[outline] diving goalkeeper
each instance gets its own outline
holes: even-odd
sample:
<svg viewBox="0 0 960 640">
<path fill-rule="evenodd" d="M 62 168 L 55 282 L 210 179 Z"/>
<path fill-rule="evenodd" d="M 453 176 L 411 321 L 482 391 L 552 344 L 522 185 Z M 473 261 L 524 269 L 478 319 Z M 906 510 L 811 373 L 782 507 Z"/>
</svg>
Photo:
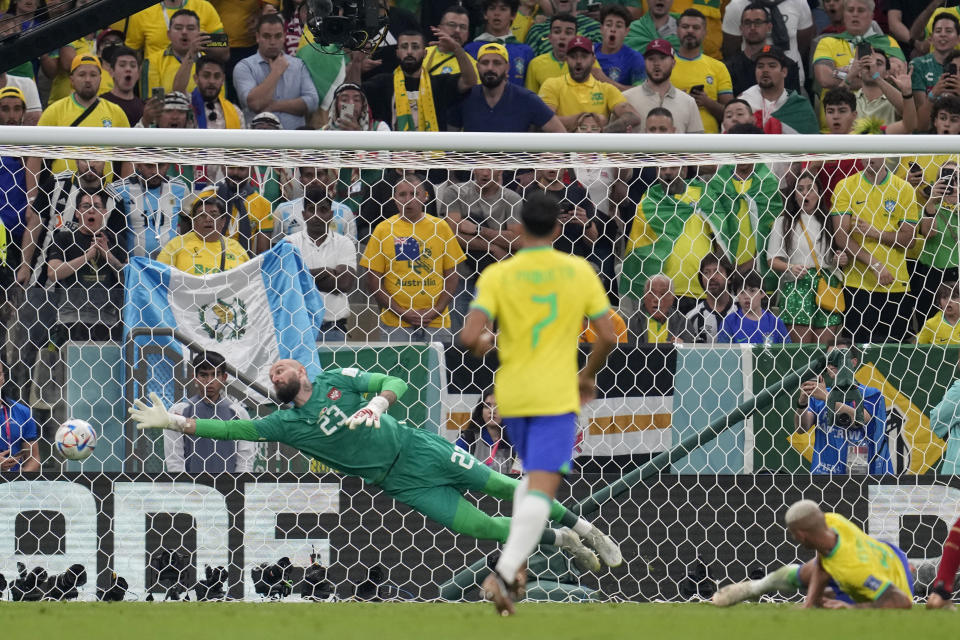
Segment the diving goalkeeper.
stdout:
<svg viewBox="0 0 960 640">
<path fill-rule="evenodd" d="M 823 512 L 815 502 L 803 499 L 791 505 L 785 516 L 786 525 L 793 538 L 803 547 L 817 552 L 816 557 L 803 565 L 786 565 L 758 580 L 749 580 L 724 587 L 714 594 L 713 603 L 718 606 L 728 606 L 772 592 L 796 592 L 806 587 L 807 593 L 803 607 L 846 608 L 911 608 L 914 579 L 912 570 L 904 552 L 892 544 L 874 539 L 840 514 Z"/>
<path fill-rule="evenodd" d="M 150 406 L 137 399 L 129 413 L 139 429 L 159 428 L 220 440 L 277 441 L 295 448 L 342 474 L 356 476 L 384 490 L 388 495 L 454 531 L 480 539 L 506 542 L 511 518 L 489 516 L 462 497 L 465 490 L 475 490 L 500 499 L 511 500 L 519 481 L 494 471 L 438 435 L 402 425 L 385 412 L 407 389 L 406 383 L 395 377 L 348 368 L 324 371 L 311 382 L 304 366 L 295 360 L 284 359 L 273 364 L 269 373 L 278 401 L 294 405 L 258 420 L 220 420 L 187 418 L 168 413 L 157 394 L 150 394 Z M 579 568 L 594 571 L 600 570 L 600 559 L 611 567 L 623 562 L 618 546 L 591 523 L 576 516 L 554 499 L 549 518 L 564 527 L 545 529 L 539 543 L 556 546 L 570 554 Z M 363 406 L 366 395 L 376 395 Z"/>
</svg>

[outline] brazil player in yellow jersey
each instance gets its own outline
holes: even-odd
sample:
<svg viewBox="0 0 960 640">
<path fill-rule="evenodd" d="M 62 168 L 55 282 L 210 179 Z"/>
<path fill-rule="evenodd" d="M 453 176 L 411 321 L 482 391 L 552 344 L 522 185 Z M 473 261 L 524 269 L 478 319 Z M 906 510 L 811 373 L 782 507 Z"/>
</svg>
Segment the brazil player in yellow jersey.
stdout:
<svg viewBox="0 0 960 640">
<path fill-rule="evenodd" d="M 521 211 L 523 247 L 515 256 L 487 267 L 478 279 L 475 298 L 460 335 L 461 342 L 479 356 L 494 348 L 494 322 L 499 332 L 496 340 L 500 365 L 495 377 L 495 393 L 507 432 L 522 461 L 527 475 L 516 489 L 510 531 L 495 570 L 484 580 L 483 591 L 503 616 L 514 613 L 513 600 L 520 598 L 525 580 L 525 564 L 539 540 L 563 474 L 569 470 L 577 431 L 579 406 L 596 396 L 595 377 L 616 343 L 606 292 L 592 267 L 584 259 L 554 250 L 551 245 L 559 232 L 559 204 L 546 194 L 534 194 L 527 199 Z M 583 369 L 578 373 L 578 341 L 584 316 L 590 319 L 598 337 Z M 619 549 L 608 537 L 595 547 L 603 563 L 615 567 L 623 561 Z"/>
<path fill-rule="evenodd" d="M 804 607 L 845 608 L 911 608 L 914 579 L 913 571 L 903 551 L 893 544 L 875 539 L 844 517 L 835 513 L 824 513 L 814 501 L 802 500 L 793 504 L 786 513 L 785 522 L 792 537 L 803 547 L 817 552 L 816 557 L 803 565 L 786 565 L 758 580 L 750 580 L 724 587 L 714 594 L 713 603 L 719 606 L 727 606 L 771 592 L 807 591 Z"/>
</svg>

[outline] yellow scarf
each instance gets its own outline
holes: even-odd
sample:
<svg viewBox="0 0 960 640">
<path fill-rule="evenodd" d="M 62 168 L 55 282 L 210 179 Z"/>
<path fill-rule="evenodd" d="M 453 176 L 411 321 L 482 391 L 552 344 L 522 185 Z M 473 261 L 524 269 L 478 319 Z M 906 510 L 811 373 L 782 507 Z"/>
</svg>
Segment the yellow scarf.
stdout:
<svg viewBox="0 0 960 640">
<path fill-rule="evenodd" d="M 419 79 L 418 118 L 418 123 L 415 127 L 410 107 L 410 103 L 405 86 L 405 77 L 401 68 L 397 67 L 394 72 L 394 91 L 396 114 L 396 122 L 395 131 L 438 131 L 439 129 L 432 92 L 432 86 L 429 73 L 422 71 Z"/>
<path fill-rule="evenodd" d="M 225 127 L 227 129 L 242 129 L 237 110 L 232 103 L 227 100 L 223 95 L 218 95 L 219 102 L 224 115 Z"/>
</svg>

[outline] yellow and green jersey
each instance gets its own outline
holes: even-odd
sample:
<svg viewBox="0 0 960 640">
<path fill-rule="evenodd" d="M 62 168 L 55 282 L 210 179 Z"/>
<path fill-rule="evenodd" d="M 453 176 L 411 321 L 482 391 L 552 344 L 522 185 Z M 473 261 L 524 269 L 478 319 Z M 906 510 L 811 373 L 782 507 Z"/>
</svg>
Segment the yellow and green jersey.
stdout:
<svg viewBox="0 0 960 640">
<path fill-rule="evenodd" d="M 444 291 L 445 275 L 466 258 L 456 237 L 446 220 L 426 214 L 414 224 L 398 214 L 378 224 L 374 230 L 360 259 L 359 265 L 384 276 L 384 287 L 388 295 L 395 299 L 403 309 L 426 309 L 432 307 Z M 381 322 L 388 327 L 410 326 L 389 309 L 384 308 L 381 313 Z M 442 314 L 430 322 L 430 328 L 450 327 L 449 309 L 444 309 Z"/>
<path fill-rule="evenodd" d="M 500 414 L 507 417 L 555 415 L 579 411 L 578 373 L 577 352 L 583 317 L 594 319 L 608 313 L 609 303 L 601 281 L 589 263 L 581 258 L 557 251 L 550 247 L 522 249 L 515 256 L 486 268 L 478 279 L 476 296 L 470 308 L 482 311 L 499 326 L 498 347 L 500 365 L 495 378 L 495 390 Z"/>
<path fill-rule="evenodd" d="M 207 33 L 222 33 L 224 28 L 219 15 L 209 0 L 183 0 L 181 6 L 176 8 L 167 7 L 160 1 L 145 9 L 134 14 L 127 19 L 116 22 L 110 28 L 126 33 L 125 44 L 135 50 L 142 50 L 145 58 L 161 51 L 170 45 L 168 36 L 169 24 L 173 15 L 180 9 L 190 9 L 199 15 L 200 31 Z M 231 41 L 230 46 L 238 46 Z"/>
<path fill-rule="evenodd" d="M 705 94 L 714 100 L 718 100 L 719 96 L 725 94 L 732 94 L 733 90 L 731 76 L 724 63 L 716 59 L 703 54 L 691 59 L 684 58 L 676 54 L 676 63 L 671 75 L 671 82 L 677 89 L 689 93 L 692 87 L 702 84 Z M 720 123 L 704 106 L 699 109 L 705 133 L 720 133 Z"/>
<path fill-rule="evenodd" d="M 830 552 L 821 556 L 822 567 L 845 593 L 856 602 L 871 602 L 876 600 L 892 585 L 908 595 L 912 595 L 911 582 L 903 562 L 890 545 L 872 538 L 847 519 L 837 513 L 826 513 L 825 517 L 829 528 L 837 534 L 837 543 Z"/>
<path fill-rule="evenodd" d="M 880 231 L 897 231 L 902 223 L 916 224 L 919 218 L 915 190 L 909 183 L 888 171 L 882 183 L 875 185 L 865 180 L 863 172 L 848 177 L 838 182 L 833 191 L 833 209 L 830 215 L 847 215 L 867 222 Z M 880 285 L 875 271 L 859 261 L 851 260 L 844 270 L 844 285 L 868 291 L 890 293 L 906 292 L 909 280 L 906 263 L 906 252 L 901 248 L 891 247 L 858 233 L 851 223 L 851 237 L 886 267 L 895 279 L 890 285 Z"/>
<path fill-rule="evenodd" d="M 249 260 L 248 254 L 238 242 L 232 238 L 225 238 L 221 241 L 206 241 L 192 231 L 174 238 L 162 248 L 157 258 L 159 262 L 173 266 L 188 274 L 200 276 L 232 269 Z"/>
<path fill-rule="evenodd" d="M 568 73 L 558 77 L 550 78 L 542 83 L 539 94 L 544 103 L 548 106 L 559 116 L 570 116 L 585 112 L 596 113 L 607 119 L 618 105 L 627 102 L 621 91 L 611 84 L 602 82 L 591 76 L 583 82 L 575 82 Z"/>
<path fill-rule="evenodd" d="M 960 321 L 952 324 L 945 319 L 942 310 L 930 318 L 926 321 L 918 334 L 917 339 L 917 344 L 960 345 Z"/>
<path fill-rule="evenodd" d="M 69 127 L 80 116 L 85 113 L 86 108 L 77 102 L 75 94 L 70 95 L 51 104 L 43 111 L 38 122 L 38 126 L 52 126 Z M 129 128 L 130 124 L 124 111 L 118 105 L 101 98 L 95 107 L 76 127 L 120 127 Z M 73 159 L 57 159 L 52 162 L 51 170 L 55 175 L 68 169 L 76 171 L 76 164 Z M 112 164 L 108 162 L 106 170 L 108 176 L 112 171 Z"/>
</svg>

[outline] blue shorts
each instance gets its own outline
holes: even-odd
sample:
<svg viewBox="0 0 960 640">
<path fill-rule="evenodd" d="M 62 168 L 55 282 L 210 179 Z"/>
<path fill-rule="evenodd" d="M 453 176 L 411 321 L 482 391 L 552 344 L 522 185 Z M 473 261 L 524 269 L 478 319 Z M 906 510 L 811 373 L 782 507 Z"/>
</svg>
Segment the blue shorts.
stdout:
<svg viewBox="0 0 960 640">
<path fill-rule="evenodd" d="M 914 575 L 907 557 L 905 553 L 897 546 L 891 543 L 884 541 L 880 541 L 889 546 L 901 563 L 906 576 L 909 591 L 907 595 L 912 597 L 914 590 Z M 851 604 L 855 604 L 854 600 L 840 588 L 838 584 L 831 577 L 827 585 L 835 591 L 835 599 Z"/>
<path fill-rule="evenodd" d="M 578 419 L 576 413 L 571 412 L 565 414 L 546 416 L 516 417 L 503 417 L 508 436 L 523 463 L 524 472 L 542 471 L 566 473 L 570 471 L 573 450 L 578 430 Z"/>
</svg>

